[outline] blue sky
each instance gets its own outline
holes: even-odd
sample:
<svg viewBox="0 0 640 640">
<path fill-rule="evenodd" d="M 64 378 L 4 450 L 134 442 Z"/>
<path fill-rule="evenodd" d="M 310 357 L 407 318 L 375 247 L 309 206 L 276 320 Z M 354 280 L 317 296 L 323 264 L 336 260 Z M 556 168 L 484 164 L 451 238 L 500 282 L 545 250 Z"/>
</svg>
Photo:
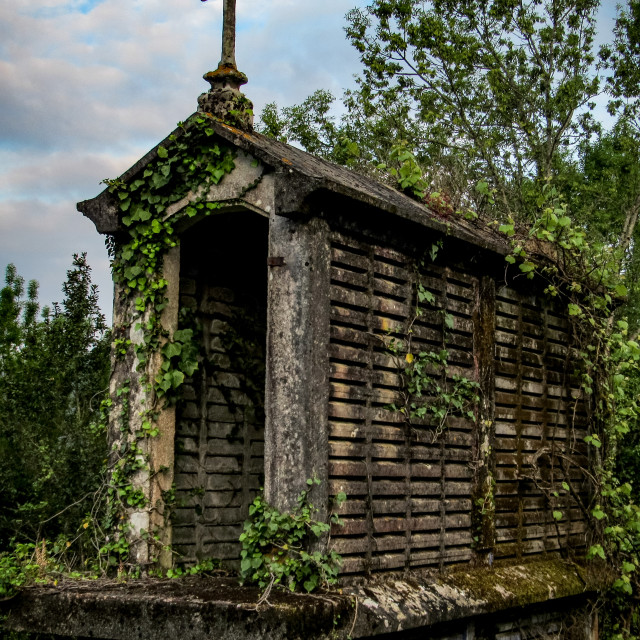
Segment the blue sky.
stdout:
<svg viewBox="0 0 640 640">
<path fill-rule="evenodd" d="M 74 252 L 86 251 L 100 290 L 102 308 L 110 316 L 111 284 L 103 238 L 75 208 L 75 202 L 95 196 L 103 189 L 99 181 L 120 174 L 196 109 L 198 95 L 209 88 L 201 75 L 217 66 L 220 55 L 222 0 L 43 0 L 36 2 L 0 0 L 0 271 L 11 261 L 25 279 L 38 279 L 42 304 L 62 300 L 61 287 Z M 344 39 L 344 14 L 360 0 L 323 0 L 317 3 L 298 0 L 238 0 L 237 62 L 250 79 L 244 90 L 259 112 L 266 103 L 275 100 L 282 106 L 301 101 L 318 88 L 328 88 L 338 95 L 351 84 L 358 67 L 357 54 Z"/>
<path fill-rule="evenodd" d="M 0 269 L 12 261 L 26 279 L 38 279 L 42 304 L 61 299 L 60 289 L 74 252 L 86 251 L 100 289 L 102 309 L 110 316 L 111 282 L 103 239 L 90 222 L 75 210 L 75 202 L 98 195 L 101 180 L 119 175 L 196 108 L 197 96 L 208 88 L 201 75 L 216 66 L 219 59 L 222 0 L 44 0 L 35 2 L 0 0 Z M 282 106 L 300 102 L 318 88 L 330 89 L 337 97 L 352 84 L 359 67 L 357 52 L 344 40 L 344 14 L 355 6 L 364 6 L 366 0 L 238 0 L 237 62 L 250 79 L 244 90 L 259 112 L 266 103 L 274 100 Z M 606 41 L 615 12 L 615 2 L 603 2 L 600 35 Z"/>
</svg>

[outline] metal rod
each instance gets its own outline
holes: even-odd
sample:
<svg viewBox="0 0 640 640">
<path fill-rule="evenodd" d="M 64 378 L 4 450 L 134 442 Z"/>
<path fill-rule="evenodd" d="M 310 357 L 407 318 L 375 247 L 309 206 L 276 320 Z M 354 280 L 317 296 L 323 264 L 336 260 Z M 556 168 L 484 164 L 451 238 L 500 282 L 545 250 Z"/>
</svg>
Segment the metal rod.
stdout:
<svg viewBox="0 0 640 640">
<path fill-rule="evenodd" d="M 231 65 L 236 68 L 235 51 L 235 37 L 236 15 L 236 0 L 224 0 L 223 11 L 222 57 L 220 63 L 222 65 Z"/>
</svg>

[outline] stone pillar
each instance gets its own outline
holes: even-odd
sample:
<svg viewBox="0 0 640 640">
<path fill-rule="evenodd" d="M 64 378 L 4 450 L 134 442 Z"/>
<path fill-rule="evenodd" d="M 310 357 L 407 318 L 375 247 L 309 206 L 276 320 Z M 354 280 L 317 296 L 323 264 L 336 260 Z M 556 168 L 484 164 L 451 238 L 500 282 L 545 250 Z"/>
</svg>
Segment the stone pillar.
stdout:
<svg viewBox="0 0 640 640">
<path fill-rule="evenodd" d="M 131 340 L 125 355 L 115 352 L 110 383 L 112 405 L 109 418 L 110 467 L 119 488 L 128 491 L 123 495 L 125 534 L 130 546 L 130 561 L 144 569 L 157 563 L 164 568 L 171 567 L 171 552 L 164 549 L 171 543 L 170 525 L 166 516 L 163 492 L 170 490 L 173 482 L 174 466 L 175 407 L 164 407 L 164 400 L 157 400 L 153 391 L 153 381 L 160 370 L 162 358 L 159 353 L 153 354 L 142 369 L 135 351 L 136 346 L 143 343 L 143 333 L 137 326 L 149 318 L 139 316 L 135 310 L 135 296 L 128 296 L 116 285 L 114 308 L 114 340 Z M 169 251 L 164 258 L 163 274 L 168 283 L 166 294 L 168 302 L 161 315 L 162 327 L 171 335 L 177 327 L 178 311 L 180 252 L 178 246 Z M 154 425 L 160 431 L 156 437 L 143 436 L 143 422 L 153 419 L 148 410 L 155 416 Z M 132 489 L 138 496 L 133 505 L 127 505 L 127 495 Z M 132 472 L 128 471 L 134 461 L 139 468 Z M 129 450 L 134 452 L 130 458 L 126 457 Z"/>
<path fill-rule="evenodd" d="M 269 239 L 266 385 L 265 466 L 265 494 L 268 501 L 282 511 L 295 509 L 297 496 L 305 488 L 307 479 L 317 477 L 322 483 L 313 490 L 311 501 L 319 510 L 318 519 L 326 519 L 328 506 L 328 393 L 329 289 L 330 252 L 328 227 L 325 221 L 318 219 L 296 221 L 273 214 L 271 218 Z"/>
<path fill-rule="evenodd" d="M 476 303 L 473 313 L 474 337 L 474 359 L 476 366 L 480 400 L 476 418 L 476 437 L 474 451 L 475 468 L 472 510 L 472 531 L 474 539 L 474 563 L 481 566 L 492 566 L 495 547 L 495 457 L 494 453 L 495 437 L 495 369 L 494 362 L 495 340 L 495 281 L 487 276 L 480 278 L 476 298 Z"/>
</svg>

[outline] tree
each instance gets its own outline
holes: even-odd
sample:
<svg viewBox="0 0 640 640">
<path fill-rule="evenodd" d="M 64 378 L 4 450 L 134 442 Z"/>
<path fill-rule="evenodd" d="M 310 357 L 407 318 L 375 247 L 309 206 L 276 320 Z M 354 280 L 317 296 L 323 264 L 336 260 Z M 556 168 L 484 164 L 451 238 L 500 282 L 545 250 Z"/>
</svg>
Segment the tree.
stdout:
<svg viewBox="0 0 640 640">
<path fill-rule="evenodd" d="M 437 188 L 443 182 L 459 192 L 449 194 L 458 202 L 467 200 L 479 211 L 487 202 L 474 191 L 474 185 L 484 179 L 496 193 L 499 213 L 532 220 L 536 214 L 535 195 L 541 183 L 554 177 L 567 158 L 575 157 L 581 144 L 600 130 L 591 113 L 600 88 L 593 41 L 598 0 L 549 0 L 545 2 L 526 2 L 519 0 L 477 0 L 462 2 L 450 0 L 374 0 L 366 9 L 355 9 L 348 14 L 347 36 L 360 53 L 363 66 L 356 91 L 348 92 L 345 101 L 348 111 L 338 127 L 319 127 L 331 159 L 341 161 L 335 150 L 341 136 L 363 147 L 359 155 L 368 161 L 387 162 L 390 146 L 403 139 L 425 168 L 427 180 Z M 304 112 L 306 121 L 296 123 L 313 127 L 314 100 L 282 112 L 283 120 Z M 289 124 L 289 134 L 304 145 L 313 136 Z M 322 116 L 326 123 L 326 99 Z"/>
<path fill-rule="evenodd" d="M 263 131 L 301 143 L 308 151 L 393 183 L 402 172 L 398 145 L 412 153 L 425 178 L 417 192 L 428 196 L 430 205 L 445 214 L 466 209 L 486 218 L 531 223 L 537 221 L 550 192 L 567 204 L 566 213 L 587 231 L 590 238 L 613 250 L 620 259 L 619 270 L 635 300 L 640 263 L 637 230 L 640 207 L 640 117 L 638 98 L 640 91 L 640 1 L 632 0 L 619 14 L 612 42 L 596 51 L 593 43 L 599 0 L 550 0 L 531 2 L 520 0 L 372 0 L 368 7 L 348 13 L 347 36 L 360 52 L 363 66 L 356 91 L 347 91 L 344 98 L 345 113 L 338 120 L 330 114 L 334 96 L 319 91 L 302 104 L 280 110 L 270 104 Z M 605 88 L 610 96 L 609 112 L 620 117 L 615 127 L 606 133 L 594 118 L 594 98 Z M 634 327 L 640 315 L 632 312 Z"/>
<path fill-rule="evenodd" d="M 75 256 L 63 287 L 64 297 L 62 305 L 54 304 L 52 309 L 45 307 L 38 320 L 37 282 L 31 281 L 27 286 L 26 299 L 24 282 L 12 264 L 7 267 L 4 287 L 0 292 L 0 487 L 0 548 L 5 547 L 12 537 L 20 540 L 74 534 L 82 522 L 87 506 L 77 500 L 97 488 L 106 452 L 106 440 L 99 423 L 99 405 L 108 385 L 110 337 L 98 305 L 98 293 L 90 278 L 90 268 L 83 253 Z M 64 516 L 55 520 L 50 519 L 64 509 Z"/>
</svg>

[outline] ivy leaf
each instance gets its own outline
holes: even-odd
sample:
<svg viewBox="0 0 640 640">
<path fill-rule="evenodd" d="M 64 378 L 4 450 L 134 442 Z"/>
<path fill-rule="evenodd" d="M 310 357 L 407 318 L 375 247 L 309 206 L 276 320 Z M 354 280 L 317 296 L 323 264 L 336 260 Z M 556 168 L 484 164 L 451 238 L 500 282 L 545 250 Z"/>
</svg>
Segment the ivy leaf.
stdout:
<svg viewBox="0 0 640 640">
<path fill-rule="evenodd" d="M 311 592 L 316 588 L 318 582 L 318 578 L 317 574 L 313 574 L 308 580 L 303 583 L 303 585 L 306 591 L 310 593 Z"/>
<path fill-rule="evenodd" d="M 157 150 L 157 153 L 160 158 L 167 158 L 168 156 L 168 152 L 164 146 L 160 145 Z"/>
<path fill-rule="evenodd" d="M 176 370 L 174 370 L 167 374 L 165 374 L 171 377 L 171 385 L 174 389 L 178 387 L 184 382 L 185 376 L 183 372 Z"/>
<path fill-rule="evenodd" d="M 169 343 L 164 346 L 163 351 L 164 355 L 169 359 L 176 356 L 180 355 L 182 349 L 182 345 L 178 343 Z"/>
<path fill-rule="evenodd" d="M 587 558 L 591 559 L 597 556 L 604 560 L 606 559 L 605 553 L 603 548 L 600 544 L 596 544 L 591 546 L 587 554 Z"/>
<path fill-rule="evenodd" d="M 193 329 L 182 329 L 174 332 L 173 337 L 174 342 L 186 343 L 192 340 L 193 334 Z"/>
<path fill-rule="evenodd" d="M 198 368 L 198 363 L 195 361 L 186 361 L 181 363 L 180 367 L 183 372 L 188 376 L 192 376 Z"/>
<path fill-rule="evenodd" d="M 626 286 L 622 284 L 618 284 L 614 289 L 616 294 L 621 297 L 626 297 L 628 294 L 628 290 Z"/>
<path fill-rule="evenodd" d="M 554 510 L 552 514 L 554 519 L 558 521 L 562 519 L 563 515 L 561 511 Z"/>
</svg>

